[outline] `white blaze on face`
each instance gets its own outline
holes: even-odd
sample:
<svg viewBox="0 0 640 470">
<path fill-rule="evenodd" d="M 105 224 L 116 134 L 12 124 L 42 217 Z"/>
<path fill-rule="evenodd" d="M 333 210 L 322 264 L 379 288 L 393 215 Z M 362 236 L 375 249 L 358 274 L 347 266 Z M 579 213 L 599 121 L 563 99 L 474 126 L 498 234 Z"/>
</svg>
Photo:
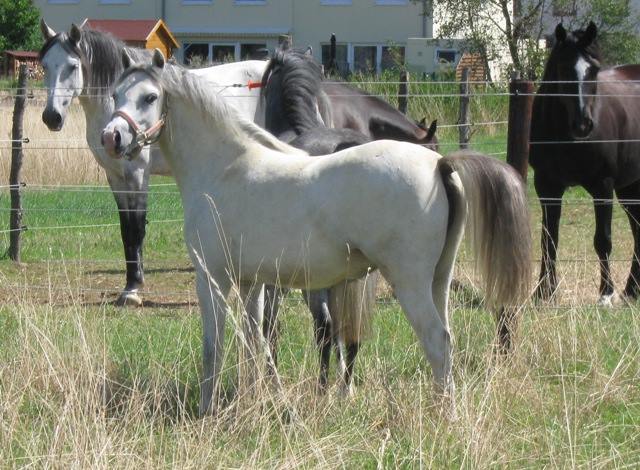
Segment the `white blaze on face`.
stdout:
<svg viewBox="0 0 640 470">
<path fill-rule="evenodd" d="M 578 94 L 580 110 L 584 114 L 584 109 L 583 84 L 587 72 L 590 66 L 589 62 L 582 56 L 579 57 L 576 63 L 575 68 L 578 84 Z"/>
<path fill-rule="evenodd" d="M 82 92 L 83 86 L 83 76 L 81 62 L 79 58 L 71 56 L 61 44 L 54 44 L 46 53 L 42 60 L 45 71 L 45 80 L 50 104 L 58 108 L 65 107 L 63 103 L 68 103 Z"/>
</svg>

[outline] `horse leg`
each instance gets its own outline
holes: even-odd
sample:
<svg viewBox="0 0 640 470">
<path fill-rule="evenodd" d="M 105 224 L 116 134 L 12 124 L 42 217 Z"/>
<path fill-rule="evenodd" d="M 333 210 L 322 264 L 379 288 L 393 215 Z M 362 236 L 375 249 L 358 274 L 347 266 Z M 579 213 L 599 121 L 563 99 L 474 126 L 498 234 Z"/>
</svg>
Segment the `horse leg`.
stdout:
<svg viewBox="0 0 640 470">
<path fill-rule="evenodd" d="M 558 184 L 550 181 L 542 176 L 541 172 L 536 172 L 534 181 L 537 194 L 540 200 L 542 211 L 542 223 L 541 242 L 542 256 L 539 282 L 535 292 L 535 298 L 541 300 L 547 300 L 551 298 L 557 288 L 557 281 L 555 264 L 556 262 L 559 232 L 559 220 L 561 215 L 562 199 L 565 190 L 564 186 Z"/>
<path fill-rule="evenodd" d="M 599 290 L 600 297 L 598 301 L 598 305 L 611 306 L 614 293 L 613 281 L 611 277 L 609 259 L 612 248 L 611 233 L 612 208 L 613 206 L 613 182 L 611 178 L 606 178 L 601 184 L 593 188 L 587 188 L 594 200 L 594 206 L 596 226 L 594 238 L 594 247 L 599 259 L 601 279 Z"/>
<path fill-rule="evenodd" d="M 323 290 L 303 291 L 304 299 L 312 315 L 314 323 L 314 335 L 319 354 L 320 366 L 320 370 L 317 387 L 318 393 L 325 393 L 328 381 L 328 371 L 330 359 L 332 340 L 332 320 L 329 309 L 329 294 L 327 289 L 321 289 Z"/>
<path fill-rule="evenodd" d="M 623 295 L 628 298 L 634 299 L 638 298 L 640 291 L 640 206 L 631 201 L 627 203 L 627 200 L 637 199 L 640 188 L 640 181 L 626 188 L 617 191 L 618 197 L 628 217 L 634 241 L 634 250 L 630 273 L 624 291 Z"/>
<path fill-rule="evenodd" d="M 240 295 L 245 311 L 243 317 L 243 327 L 244 337 L 243 348 L 245 353 L 244 362 L 248 364 L 247 385 L 253 390 L 259 373 L 259 360 L 262 349 L 262 330 L 264 306 L 264 291 L 263 286 L 259 284 L 244 282 L 240 284 Z"/>
<path fill-rule="evenodd" d="M 264 290 L 263 336 L 267 340 L 274 365 L 277 365 L 277 354 L 280 329 L 279 311 L 282 298 L 287 294 L 289 290 L 285 288 L 276 287 L 271 285 L 265 285 Z M 271 370 L 268 372 L 272 373 L 276 371 Z"/>
<path fill-rule="evenodd" d="M 227 310 L 226 297 L 229 290 L 229 282 L 226 275 L 217 276 L 214 280 L 206 271 L 195 264 L 197 273 L 196 282 L 196 289 L 199 301 L 202 321 L 203 349 L 202 367 L 203 377 L 201 384 L 200 415 L 213 413 L 216 407 L 213 401 L 214 393 L 222 362 L 224 341 L 225 321 Z"/>
<path fill-rule="evenodd" d="M 432 294 L 433 274 L 422 276 L 411 276 L 409 272 L 394 276 L 389 279 L 395 287 L 396 295 L 419 340 L 433 371 L 435 390 L 437 394 L 450 401 L 451 411 L 455 413 L 454 397 L 455 387 L 452 375 L 452 350 L 450 333 L 448 327 L 441 319 Z"/>
<path fill-rule="evenodd" d="M 113 175 L 108 175 L 108 180 L 118 206 L 121 232 L 126 262 L 126 285 L 116 301 L 116 305 L 124 306 L 125 305 L 139 306 L 143 303 L 137 291 L 144 285 L 143 262 L 143 252 L 142 248 L 146 230 L 147 193 L 148 189 L 148 172 L 136 173 L 137 178 L 128 177 L 124 179 Z"/>
</svg>

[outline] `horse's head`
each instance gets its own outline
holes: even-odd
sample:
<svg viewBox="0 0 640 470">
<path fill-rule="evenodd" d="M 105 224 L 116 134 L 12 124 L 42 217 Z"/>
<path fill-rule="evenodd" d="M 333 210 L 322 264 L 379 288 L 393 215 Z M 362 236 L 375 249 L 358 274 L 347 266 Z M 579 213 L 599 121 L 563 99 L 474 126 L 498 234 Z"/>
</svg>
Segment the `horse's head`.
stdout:
<svg viewBox="0 0 640 470">
<path fill-rule="evenodd" d="M 426 117 L 420 121 L 415 124 L 426 133 L 421 140 L 423 146 L 431 150 L 438 152 L 439 150 L 438 140 L 436 135 L 437 125 L 437 119 L 432 121 L 428 128 L 426 126 Z"/>
<path fill-rule="evenodd" d="M 47 103 L 42 115 L 43 121 L 51 131 L 58 131 L 62 129 L 69 106 L 73 98 L 79 96 L 84 88 L 85 70 L 83 66 L 82 55 L 79 46 L 82 39 L 82 28 L 72 24 L 69 33 L 57 33 L 47 25 L 43 18 L 40 25 L 45 43 L 40 52 L 39 57 L 45 73 L 45 83 L 47 87 Z"/>
<path fill-rule="evenodd" d="M 132 158 L 138 155 L 144 146 L 154 142 L 158 139 L 163 128 L 166 114 L 164 92 L 159 80 L 165 68 L 165 59 L 162 53 L 156 48 L 151 65 L 134 65 L 126 50 L 123 53 L 123 65 L 125 70 L 117 82 L 112 96 L 114 101 L 114 112 L 110 121 L 103 130 L 101 139 L 102 144 L 109 155 L 115 158 Z"/>
<path fill-rule="evenodd" d="M 596 102 L 597 88 L 597 78 L 601 65 L 601 57 L 597 41 L 597 26 L 591 21 L 586 29 L 567 32 L 561 23 L 557 26 L 555 32 L 556 42 L 551 52 L 547 67 L 548 75 L 545 79 L 557 82 L 556 93 L 561 96 L 557 98 L 566 111 L 571 133 L 574 138 L 583 139 L 588 138 L 595 125 L 594 120 L 594 107 Z"/>
</svg>

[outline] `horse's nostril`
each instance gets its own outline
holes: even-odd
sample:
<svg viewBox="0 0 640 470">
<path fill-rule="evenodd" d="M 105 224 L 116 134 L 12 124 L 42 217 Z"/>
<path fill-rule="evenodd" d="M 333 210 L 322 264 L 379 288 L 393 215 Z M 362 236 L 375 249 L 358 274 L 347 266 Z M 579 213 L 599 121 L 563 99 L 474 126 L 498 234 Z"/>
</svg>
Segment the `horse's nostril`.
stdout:
<svg viewBox="0 0 640 470">
<path fill-rule="evenodd" d="M 54 123 L 56 124 L 60 124 L 62 121 L 62 117 L 60 113 L 54 113 L 53 118 Z"/>
<path fill-rule="evenodd" d="M 121 136 L 118 130 L 114 131 L 114 140 L 117 147 L 119 147 L 121 143 Z"/>
</svg>

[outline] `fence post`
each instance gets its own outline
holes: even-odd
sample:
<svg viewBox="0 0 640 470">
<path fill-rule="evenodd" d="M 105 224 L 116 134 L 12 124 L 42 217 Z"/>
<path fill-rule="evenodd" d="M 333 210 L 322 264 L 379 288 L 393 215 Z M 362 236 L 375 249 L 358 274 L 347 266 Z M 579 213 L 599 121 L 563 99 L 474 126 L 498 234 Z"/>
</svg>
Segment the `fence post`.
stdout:
<svg viewBox="0 0 640 470">
<path fill-rule="evenodd" d="M 398 92 L 398 108 L 403 114 L 407 114 L 408 102 L 408 91 L 409 73 L 406 71 L 402 71 L 400 74 L 400 78 Z"/>
<path fill-rule="evenodd" d="M 519 72 L 513 72 L 509 87 L 510 96 L 509 101 L 508 129 L 507 148 L 507 162 L 515 168 L 525 181 L 527 181 L 531 119 L 534 87 L 532 81 L 525 80 L 521 79 Z"/>
<path fill-rule="evenodd" d="M 22 210 L 20 187 L 21 185 L 20 176 L 23 158 L 23 151 L 22 147 L 23 139 L 23 120 L 25 109 L 27 77 L 27 64 L 20 64 L 19 72 L 18 87 L 16 93 L 13 116 L 12 133 L 12 154 L 10 172 L 10 197 L 11 201 L 10 224 L 10 242 L 8 254 L 10 259 L 20 264 L 20 251 L 23 209 Z"/>
<path fill-rule="evenodd" d="M 460 103 L 458 124 L 459 134 L 459 143 L 460 149 L 468 149 L 470 138 L 470 95 L 469 72 L 469 68 L 466 67 L 462 69 L 460 87 Z"/>
<path fill-rule="evenodd" d="M 336 37 L 335 33 L 332 33 L 330 39 L 330 58 L 328 66 L 328 73 L 333 76 L 338 70 L 336 59 L 337 49 Z"/>
</svg>

